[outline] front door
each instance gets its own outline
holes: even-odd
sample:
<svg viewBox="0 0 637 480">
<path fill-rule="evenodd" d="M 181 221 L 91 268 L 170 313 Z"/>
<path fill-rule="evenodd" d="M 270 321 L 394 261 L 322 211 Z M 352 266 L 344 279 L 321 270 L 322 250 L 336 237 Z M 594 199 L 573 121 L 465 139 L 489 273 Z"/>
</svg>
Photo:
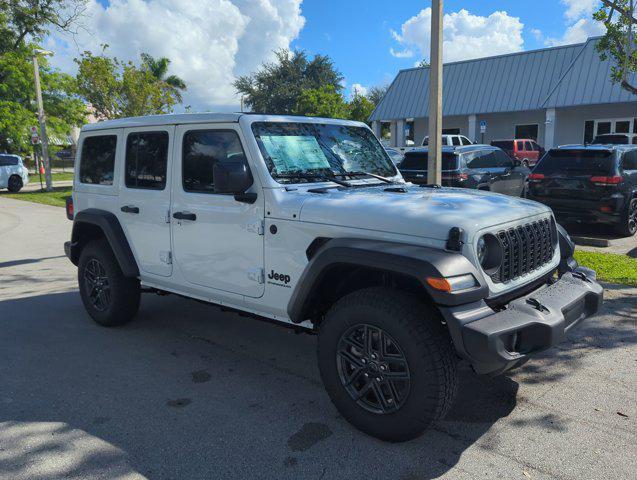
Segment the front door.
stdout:
<svg viewBox="0 0 637 480">
<path fill-rule="evenodd" d="M 170 164 L 169 159 L 173 144 L 174 130 L 173 126 L 124 129 L 123 148 L 119 148 L 120 162 L 124 169 L 120 187 L 118 217 L 127 236 L 141 272 L 162 276 L 170 276 L 172 272 L 170 226 L 168 215 L 170 204 Z"/>
<path fill-rule="evenodd" d="M 262 222 L 264 218 L 264 197 L 260 193 L 255 203 L 244 203 L 235 199 L 233 195 L 214 193 L 213 167 L 217 162 L 236 161 L 246 155 L 241 132 L 236 124 L 219 124 L 212 127 L 208 125 L 183 125 L 176 128 L 176 145 L 174 159 L 171 216 L 175 264 L 188 283 L 256 298 L 262 296 L 264 291 L 264 249 Z"/>
</svg>

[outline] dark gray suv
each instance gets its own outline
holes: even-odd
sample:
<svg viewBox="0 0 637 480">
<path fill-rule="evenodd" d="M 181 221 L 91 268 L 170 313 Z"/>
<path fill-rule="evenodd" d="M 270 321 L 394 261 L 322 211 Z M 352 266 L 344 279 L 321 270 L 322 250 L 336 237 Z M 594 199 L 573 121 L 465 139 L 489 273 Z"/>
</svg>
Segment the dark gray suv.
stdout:
<svg viewBox="0 0 637 480">
<path fill-rule="evenodd" d="M 458 187 L 485 190 L 515 196 L 524 196 L 526 189 L 526 180 L 531 171 L 517 160 L 513 159 L 500 148 L 487 145 L 472 145 L 459 147 L 443 147 L 442 160 L 442 186 Z M 404 178 L 412 183 L 421 184 L 427 184 L 428 156 L 428 148 L 418 148 L 406 152 L 404 160 L 398 167 Z"/>
</svg>

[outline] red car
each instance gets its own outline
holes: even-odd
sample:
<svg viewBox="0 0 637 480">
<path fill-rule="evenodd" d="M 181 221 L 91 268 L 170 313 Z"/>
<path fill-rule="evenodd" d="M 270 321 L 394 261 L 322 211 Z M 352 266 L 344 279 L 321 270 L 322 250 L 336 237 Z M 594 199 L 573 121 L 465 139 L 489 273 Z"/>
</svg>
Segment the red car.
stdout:
<svg viewBox="0 0 637 480">
<path fill-rule="evenodd" d="M 507 152 L 511 158 L 518 159 L 523 164 L 528 167 L 533 167 L 545 153 L 545 150 L 532 139 L 517 139 L 513 140 L 500 140 L 492 141 L 491 145 L 502 149 Z"/>
</svg>

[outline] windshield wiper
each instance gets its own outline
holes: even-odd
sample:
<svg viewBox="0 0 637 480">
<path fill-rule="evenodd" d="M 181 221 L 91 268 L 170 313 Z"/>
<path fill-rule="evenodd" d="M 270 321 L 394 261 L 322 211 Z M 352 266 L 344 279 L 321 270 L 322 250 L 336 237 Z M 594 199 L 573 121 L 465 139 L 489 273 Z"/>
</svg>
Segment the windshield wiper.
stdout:
<svg viewBox="0 0 637 480">
<path fill-rule="evenodd" d="M 341 176 L 349 176 L 353 177 L 368 176 L 379 180 L 385 183 L 391 184 L 395 183 L 394 181 L 388 178 L 371 173 L 360 171 L 357 171 L 353 172 L 349 172 L 338 174 L 336 175 Z"/>
<path fill-rule="evenodd" d="M 330 176 L 323 174 L 318 173 L 296 172 L 291 173 L 279 174 L 276 175 L 277 178 L 296 179 L 294 178 L 309 180 L 316 180 L 328 182 L 332 182 L 345 187 L 350 187 L 354 186 L 351 183 L 338 179 L 334 176 Z"/>
</svg>

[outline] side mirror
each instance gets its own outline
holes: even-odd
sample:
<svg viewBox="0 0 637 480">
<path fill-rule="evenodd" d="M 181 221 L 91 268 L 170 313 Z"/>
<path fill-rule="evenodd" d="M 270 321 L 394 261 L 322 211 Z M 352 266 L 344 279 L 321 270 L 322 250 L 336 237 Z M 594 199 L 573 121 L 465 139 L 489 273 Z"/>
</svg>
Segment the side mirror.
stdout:
<svg viewBox="0 0 637 480">
<path fill-rule="evenodd" d="M 214 186 L 215 193 L 222 194 L 233 194 L 236 200 L 246 203 L 254 203 L 257 197 L 256 193 L 246 193 L 246 190 L 252 186 L 253 182 L 253 178 L 246 161 L 237 160 L 223 163 L 216 163 L 213 168 Z"/>
<path fill-rule="evenodd" d="M 519 167 L 523 164 L 522 163 L 519 159 L 515 158 L 513 160 L 513 167 Z"/>
</svg>

